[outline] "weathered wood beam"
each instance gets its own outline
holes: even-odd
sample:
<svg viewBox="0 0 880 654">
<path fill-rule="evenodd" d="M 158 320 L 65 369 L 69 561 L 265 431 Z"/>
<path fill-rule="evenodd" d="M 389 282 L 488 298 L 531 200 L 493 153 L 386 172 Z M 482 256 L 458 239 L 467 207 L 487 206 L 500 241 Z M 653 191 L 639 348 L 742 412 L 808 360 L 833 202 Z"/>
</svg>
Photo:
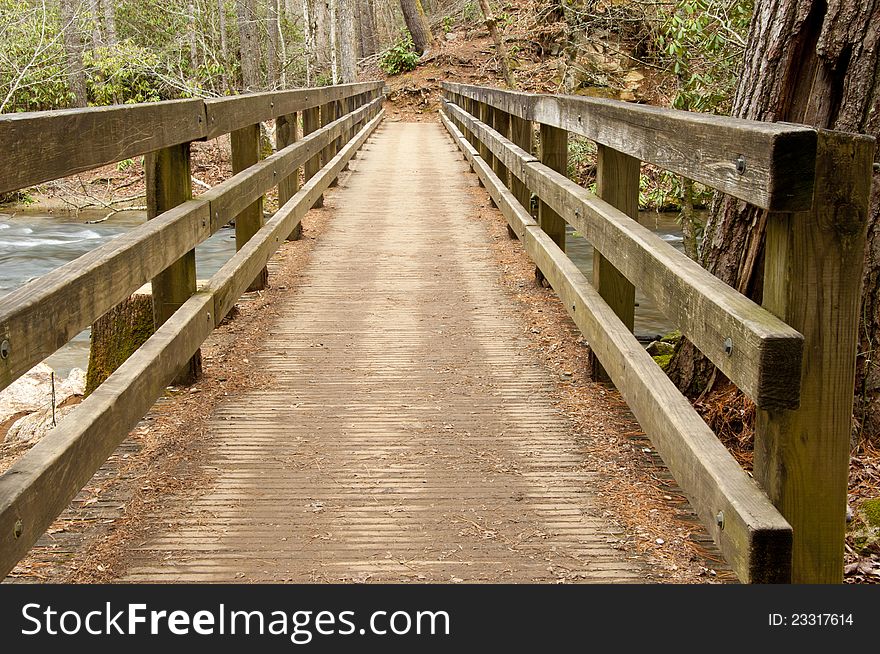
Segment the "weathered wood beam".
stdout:
<svg viewBox="0 0 880 654">
<path fill-rule="evenodd" d="M 517 217 L 510 225 L 524 232 L 521 241 L 528 254 L 540 267 L 574 321 L 596 352 L 614 382 L 734 571 L 744 583 L 784 583 L 790 580 L 792 534 L 790 526 L 757 485 L 743 470 L 702 419 L 564 252 L 537 225 L 528 225 L 522 209 L 484 160 L 472 148 L 446 115 L 441 114 L 443 122 L 457 144 L 471 161 L 504 215 Z"/>
<path fill-rule="evenodd" d="M 443 82 L 443 88 L 501 109 L 513 115 L 549 125 L 581 135 L 640 160 L 654 164 L 761 207 L 777 211 L 802 211 L 812 207 L 816 149 L 816 130 L 804 126 L 782 123 L 767 123 L 694 113 L 604 99 L 578 96 L 549 96 Z"/>
<path fill-rule="evenodd" d="M 545 166 L 506 139 L 454 105 L 445 105 L 451 116 L 455 115 L 504 161 L 511 172 L 519 176 L 526 185 L 586 238 L 632 283 L 645 291 L 692 342 L 718 366 L 720 370 L 760 406 L 766 408 L 793 408 L 798 406 L 803 345 L 803 335 L 777 317 L 727 285 L 624 213 L 581 187 L 563 175 Z"/>
</svg>

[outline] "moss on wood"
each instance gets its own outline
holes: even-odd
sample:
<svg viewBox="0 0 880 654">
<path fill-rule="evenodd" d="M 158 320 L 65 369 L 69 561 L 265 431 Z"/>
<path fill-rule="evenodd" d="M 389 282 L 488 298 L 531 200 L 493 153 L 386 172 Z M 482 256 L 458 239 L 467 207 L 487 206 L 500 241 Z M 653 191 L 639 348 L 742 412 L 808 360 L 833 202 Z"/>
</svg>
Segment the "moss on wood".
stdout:
<svg viewBox="0 0 880 654">
<path fill-rule="evenodd" d="M 90 351 L 86 382 L 86 397 L 111 374 L 154 333 L 152 298 L 151 294 L 137 293 L 110 310 L 98 319 L 92 326 Z"/>
</svg>

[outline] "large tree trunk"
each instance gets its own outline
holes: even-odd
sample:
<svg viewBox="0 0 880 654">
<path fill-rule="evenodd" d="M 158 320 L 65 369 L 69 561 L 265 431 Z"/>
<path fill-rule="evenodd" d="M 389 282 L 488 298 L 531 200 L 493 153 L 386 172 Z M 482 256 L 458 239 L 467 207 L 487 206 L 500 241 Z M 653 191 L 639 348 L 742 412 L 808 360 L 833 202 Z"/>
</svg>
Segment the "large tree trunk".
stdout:
<svg viewBox="0 0 880 654">
<path fill-rule="evenodd" d="M 112 46 L 116 46 L 118 43 L 118 39 L 115 20 L 115 10 L 113 4 L 113 0 L 101 0 L 103 10 L 104 24 L 106 35 L 107 45 Z"/>
<path fill-rule="evenodd" d="M 240 51 L 243 91 L 250 92 L 260 90 L 260 56 L 254 0 L 237 0 L 236 5 L 240 43 Z"/>
<path fill-rule="evenodd" d="M 74 96 L 74 106 L 84 108 L 87 104 L 87 93 L 83 59 L 83 46 L 82 35 L 79 25 L 79 10 L 81 2 L 77 0 L 61 0 L 60 4 L 62 23 L 64 48 L 67 61 L 67 73 L 68 83 Z"/>
<path fill-rule="evenodd" d="M 338 46 L 338 0 L 329 0 L 329 18 L 330 40 L 330 57 L 332 84 L 337 85 L 339 81 Z"/>
<path fill-rule="evenodd" d="M 330 23 L 330 13 L 328 4 L 328 0 L 312 0 L 313 4 L 314 24 L 313 37 L 315 45 L 315 53 L 317 66 L 319 73 L 325 73 L 330 69 L 331 54 Z"/>
<path fill-rule="evenodd" d="M 280 47 L 280 33 L 278 21 L 278 0 L 268 0 L 267 5 L 266 25 L 268 34 L 266 59 L 267 63 L 268 85 L 270 89 L 277 87 L 279 77 L 278 66 L 278 55 Z"/>
<path fill-rule="evenodd" d="M 89 22 L 92 28 L 91 38 L 92 42 L 92 51 L 104 45 L 104 41 L 100 24 L 100 9 L 98 0 L 89 0 L 89 7 L 88 16 Z"/>
<path fill-rule="evenodd" d="M 880 136 L 880 1 L 820 0 L 757 0 L 750 30 L 745 60 L 733 106 L 733 116 L 747 119 L 804 123 L 818 127 Z M 715 275 L 755 300 L 761 301 L 766 213 L 726 197 L 716 197 L 701 248 L 701 263 Z M 880 176 L 875 166 L 868 234 L 856 382 L 856 413 L 863 435 L 877 439 L 880 434 Z M 692 395 L 702 391 L 712 374 L 712 366 L 684 342 L 670 364 L 670 374 L 682 390 Z M 880 161 L 880 152 L 875 152 L 875 162 Z"/>
<path fill-rule="evenodd" d="M 420 0 L 400 0 L 400 4 L 406 25 L 412 37 L 415 48 L 420 55 L 425 53 L 433 43 L 433 36 L 425 16 Z"/>
<path fill-rule="evenodd" d="M 357 62 L 355 42 L 356 32 L 354 15 L 358 0 L 338 0 L 338 7 L 337 11 L 339 31 L 340 70 L 342 83 L 351 83 L 356 82 Z"/>
<path fill-rule="evenodd" d="M 368 57 L 375 54 L 378 50 L 375 15 L 373 0 L 358 0 L 359 4 L 358 16 L 360 25 L 361 47 L 363 57 Z"/>
</svg>

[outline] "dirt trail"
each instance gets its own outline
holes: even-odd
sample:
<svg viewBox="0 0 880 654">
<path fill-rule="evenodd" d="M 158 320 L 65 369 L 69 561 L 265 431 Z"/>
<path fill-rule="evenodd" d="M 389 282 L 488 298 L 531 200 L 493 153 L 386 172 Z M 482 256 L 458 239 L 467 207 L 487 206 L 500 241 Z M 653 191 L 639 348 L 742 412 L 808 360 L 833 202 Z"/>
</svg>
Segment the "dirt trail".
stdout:
<svg viewBox="0 0 880 654">
<path fill-rule="evenodd" d="M 209 442 L 202 465 L 209 486 L 197 492 L 180 491 L 146 520 L 159 527 L 149 538 L 127 542 L 121 579 L 132 581 L 644 581 L 648 567 L 624 550 L 594 506 L 595 479 L 582 467 L 583 440 L 551 399 L 556 380 L 530 349 L 515 314 L 518 307 L 501 285 L 485 228 L 477 221 L 465 165 L 438 124 L 385 123 L 353 164 L 353 171 L 334 194 L 337 215 L 316 247 L 302 285 L 288 296 L 255 363 L 275 378 L 269 389 L 252 391 L 220 406 L 209 424 Z"/>
</svg>

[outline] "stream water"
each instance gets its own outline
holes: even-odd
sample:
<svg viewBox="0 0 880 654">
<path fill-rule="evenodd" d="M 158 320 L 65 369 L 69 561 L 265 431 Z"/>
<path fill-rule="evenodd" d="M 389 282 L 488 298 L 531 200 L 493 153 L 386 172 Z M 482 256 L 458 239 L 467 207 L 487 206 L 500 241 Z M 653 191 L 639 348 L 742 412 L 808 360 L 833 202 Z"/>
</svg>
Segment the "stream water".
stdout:
<svg viewBox="0 0 880 654">
<path fill-rule="evenodd" d="M 105 209 L 98 212 L 85 211 L 76 216 L 64 214 L 50 215 L 25 210 L 14 215 L 0 213 L 0 296 L 5 294 L 145 222 L 147 216 L 142 212 L 122 212 L 98 224 L 85 224 L 90 220 L 99 220 L 106 215 Z M 196 248 L 197 279 L 207 279 L 217 271 L 235 251 L 234 230 L 222 229 Z M 45 361 L 61 376 L 66 376 L 73 367 L 85 369 L 88 363 L 89 333 L 87 328 Z"/>
<path fill-rule="evenodd" d="M 105 212 L 83 212 L 78 215 L 52 215 L 24 210 L 13 215 L 0 213 L 0 297 L 5 294 L 143 223 L 146 219 L 144 212 L 124 212 L 96 225 L 86 221 L 101 219 Z M 234 230 L 222 229 L 196 248 L 197 279 L 208 279 L 235 253 Z M 88 360 L 89 332 L 87 328 L 45 361 L 62 376 L 66 376 L 72 367 L 86 368 Z M 639 293 L 637 288 L 635 331 L 641 338 L 665 333 L 674 328 L 650 300 Z M 642 211 L 639 221 L 681 250 L 682 246 L 681 231 L 674 214 L 660 214 Z M 567 241 L 567 251 L 570 257 L 587 276 L 591 277 L 593 250 L 591 245 L 577 234 L 570 231 Z"/>
</svg>

